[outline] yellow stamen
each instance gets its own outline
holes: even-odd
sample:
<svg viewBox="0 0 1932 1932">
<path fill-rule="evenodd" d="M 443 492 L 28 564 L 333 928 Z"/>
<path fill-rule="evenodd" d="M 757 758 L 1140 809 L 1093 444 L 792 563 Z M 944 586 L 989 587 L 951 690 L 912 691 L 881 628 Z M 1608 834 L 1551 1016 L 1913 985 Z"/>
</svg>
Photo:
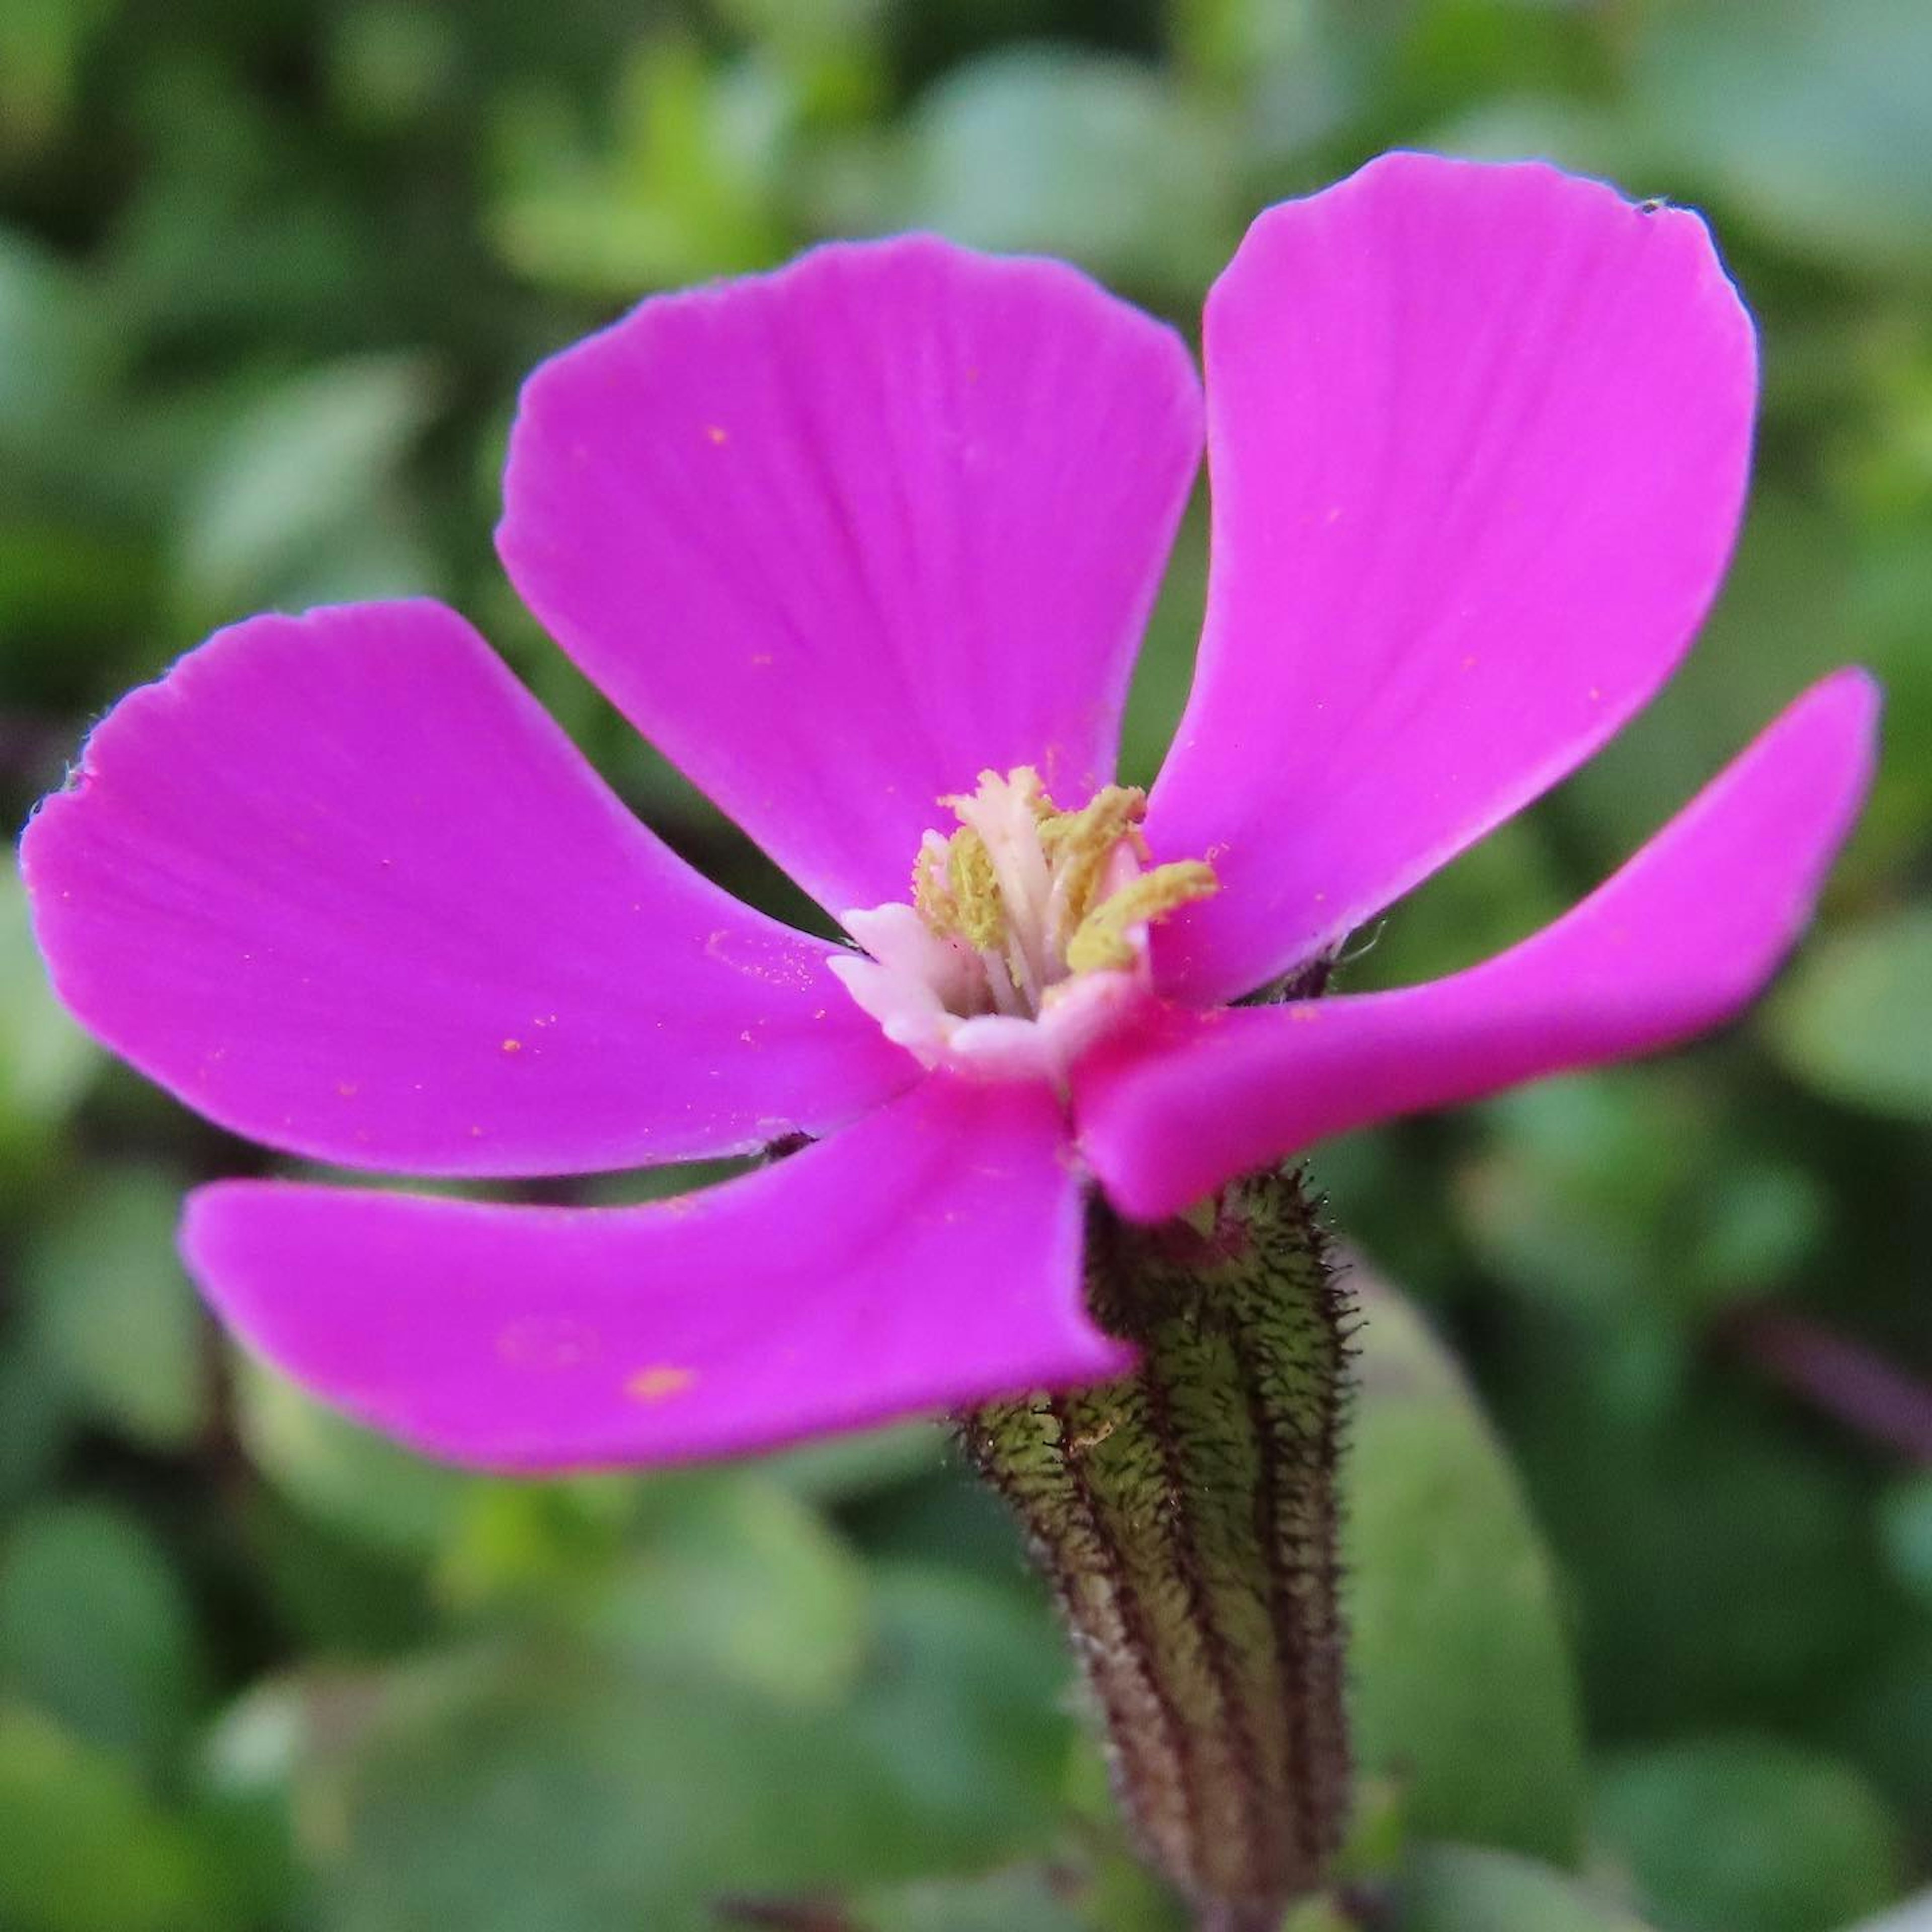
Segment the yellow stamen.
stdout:
<svg viewBox="0 0 1932 1932">
<path fill-rule="evenodd" d="M 972 990 L 956 986 L 947 997 L 961 1017 L 991 1012 L 1028 1018 L 1068 976 L 1100 970 L 1130 970 L 1142 956 L 1139 929 L 1171 910 L 1217 890 L 1212 868 L 1204 862 L 1174 862 L 1142 872 L 1150 857 L 1140 827 L 1147 812 L 1146 794 L 1138 788 L 1108 784 L 1076 811 L 1057 807 L 1033 767 L 1019 766 L 1004 776 L 986 771 L 975 793 L 942 799 L 959 822 L 950 836 L 928 832 L 913 867 L 913 905 L 928 931 L 976 958 Z"/>
<path fill-rule="evenodd" d="M 929 928 L 944 935 L 954 931 L 951 896 L 945 880 L 950 852 L 946 842 L 935 832 L 928 832 L 914 865 L 912 878 L 914 908 Z"/>
<path fill-rule="evenodd" d="M 976 950 L 989 952 L 1002 946 L 1006 935 L 1005 907 L 993 861 L 982 837 L 970 827 L 964 827 L 949 841 L 946 878 L 952 900 L 951 917 L 956 930 Z"/>
<path fill-rule="evenodd" d="M 1057 895 L 1064 909 L 1064 929 L 1076 928 L 1089 914 L 1116 848 L 1145 815 L 1146 798 L 1140 789 L 1108 785 L 1078 811 L 1057 813 L 1040 821 L 1040 841 L 1055 869 Z"/>
<path fill-rule="evenodd" d="M 1088 913 L 1066 945 L 1065 959 L 1070 970 L 1076 974 L 1100 970 L 1120 970 L 1132 965 L 1135 953 L 1125 934 L 1128 928 L 1153 922 L 1184 904 L 1213 895 L 1219 884 L 1211 867 L 1202 860 L 1187 860 L 1160 866 L 1129 882 Z"/>
</svg>

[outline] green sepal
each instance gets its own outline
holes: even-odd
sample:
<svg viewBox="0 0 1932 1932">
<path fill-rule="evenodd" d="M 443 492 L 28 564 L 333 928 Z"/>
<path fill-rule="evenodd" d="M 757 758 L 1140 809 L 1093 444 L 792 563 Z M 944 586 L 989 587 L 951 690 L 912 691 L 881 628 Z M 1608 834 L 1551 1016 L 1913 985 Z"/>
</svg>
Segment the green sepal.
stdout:
<svg viewBox="0 0 1932 1932">
<path fill-rule="evenodd" d="M 1096 1206 L 1089 1230 L 1089 1299 L 1097 1321 L 1141 1351 L 1136 1372 L 1091 1390 L 986 1406 L 962 1419 L 968 1451 L 1017 1514 L 1054 1588 L 1102 1723 L 1118 1795 L 1147 1856 L 1203 1912 L 1232 1911 L 1230 1924 L 1266 1922 L 1319 1881 L 1344 1828 L 1349 1780 L 1338 1593 L 1336 1475 L 1348 1358 L 1347 1309 L 1315 1210 L 1296 1173 L 1259 1176 L 1228 1189 L 1202 1216 L 1150 1230 L 1132 1228 Z"/>
</svg>

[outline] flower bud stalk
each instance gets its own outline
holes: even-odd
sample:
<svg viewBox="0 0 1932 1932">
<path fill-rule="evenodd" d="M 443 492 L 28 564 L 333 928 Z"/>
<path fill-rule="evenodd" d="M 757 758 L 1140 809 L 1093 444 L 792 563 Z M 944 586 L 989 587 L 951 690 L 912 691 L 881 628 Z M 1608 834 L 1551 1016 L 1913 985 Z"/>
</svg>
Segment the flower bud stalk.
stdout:
<svg viewBox="0 0 1932 1932">
<path fill-rule="evenodd" d="M 1144 1856 L 1190 1899 L 1203 1932 L 1246 1932 L 1274 1925 L 1290 1902 L 1318 1886 L 1346 1823 L 1349 1780 L 1338 1582 L 1336 1477 L 1348 1360 L 1347 1302 L 1299 1174 L 1286 1171 L 1237 1184 L 1200 1214 L 1151 1230 L 1132 1227 L 1097 1206 L 1090 1234 L 1089 1296 L 1097 1320 L 1142 1352 L 1133 1374 L 1079 1392 L 986 1406 L 961 1418 L 968 1453 L 1016 1513 L 1054 1591 L 1104 1731 L 1115 1792 Z"/>
</svg>

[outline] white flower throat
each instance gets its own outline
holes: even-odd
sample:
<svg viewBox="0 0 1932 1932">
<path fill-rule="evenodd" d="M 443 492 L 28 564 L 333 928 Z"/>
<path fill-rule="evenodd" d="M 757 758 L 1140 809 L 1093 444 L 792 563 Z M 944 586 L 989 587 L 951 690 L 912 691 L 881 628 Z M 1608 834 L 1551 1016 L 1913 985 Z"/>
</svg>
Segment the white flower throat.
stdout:
<svg viewBox="0 0 1932 1932">
<path fill-rule="evenodd" d="M 926 832 L 914 866 L 912 901 L 844 913 L 842 922 L 869 956 L 835 958 L 831 968 L 887 1035 L 926 1063 L 992 1078 L 1058 1078 L 1076 1053 L 1104 1033 L 1147 993 L 1147 928 L 1167 913 L 1217 890 L 1212 868 L 1200 860 L 1154 866 L 1139 829 L 1147 801 L 1139 789 L 1107 785 L 1077 811 L 1057 807 L 1034 769 L 1022 766 L 1005 776 L 985 771 L 974 794 L 940 800 L 960 822 L 957 831 Z"/>
</svg>

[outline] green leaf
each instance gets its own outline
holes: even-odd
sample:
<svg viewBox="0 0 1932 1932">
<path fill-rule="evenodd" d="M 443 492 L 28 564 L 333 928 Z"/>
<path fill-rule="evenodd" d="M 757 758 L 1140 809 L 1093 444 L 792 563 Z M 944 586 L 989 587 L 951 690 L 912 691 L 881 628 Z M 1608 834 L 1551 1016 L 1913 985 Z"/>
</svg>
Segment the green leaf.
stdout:
<svg viewBox="0 0 1932 1932">
<path fill-rule="evenodd" d="M 1932 1816 L 1932 1620 L 1922 1613 L 1878 1654 L 1862 1655 L 1833 1683 L 1837 1694 L 1829 1742 L 1868 1778 L 1899 1816 L 1910 1822 Z"/>
<path fill-rule="evenodd" d="M 567 110 L 546 95 L 521 104 L 502 142 L 508 183 L 494 221 L 498 248 L 517 270 L 544 284 L 614 299 L 632 299 L 642 291 L 764 266 L 784 248 L 771 204 L 780 178 L 789 103 L 770 78 L 752 69 L 720 71 L 694 44 L 673 37 L 646 44 L 625 68 L 614 105 L 616 134 L 604 151 L 586 152 Z"/>
<path fill-rule="evenodd" d="M 938 1472 L 946 1463 L 946 1439 L 942 1428 L 928 1420 L 921 1420 L 817 1441 L 766 1459 L 762 1466 L 764 1474 L 807 1500 L 827 1504 L 862 1500 Z"/>
<path fill-rule="evenodd" d="M 320 1702 L 295 1679 L 262 1678 L 220 1712 L 202 1737 L 189 1768 L 199 1816 L 219 1839 L 223 1872 L 236 1898 L 248 1900 L 251 1927 L 298 1923 L 276 1916 L 298 1889 L 306 1891 L 297 1834 L 301 1825 L 291 1800 L 301 1756 L 316 1746 L 313 1726 L 322 1714 Z"/>
<path fill-rule="evenodd" d="M 204 1672 L 191 1609 L 168 1556 L 132 1519 L 98 1504 L 67 1502 L 49 1505 L 19 1520 L 0 1550 L 0 1694 L 37 1705 L 87 1742 L 159 1762 L 185 1733 L 200 1705 Z"/>
<path fill-rule="evenodd" d="M 440 404 L 439 385 L 424 357 L 398 354 L 355 357 L 311 369 L 278 384 L 232 422 L 183 506 L 178 570 L 181 592 L 190 615 L 225 618 L 250 608 L 424 592 L 434 588 L 440 573 L 410 532 L 408 512 L 396 488 L 400 465 Z"/>
<path fill-rule="evenodd" d="M 1059 1629 L 1044 1605 L 961 1573 L 906 1564 L 876 1568 L 872 1603 L 874 1633 L 866 1676 L 846 1722 L 890 1768 L 894 1788 L 931 1843 L 928 1870 L 980 1868 L 1045 1849 L 1055 1833 L 1062 1779 L 1075 1735 L 1070 1714 L 1073 1672 Z"/>
<path fill-rule="evenodd" d="M 250 1581 L 262 1598 L 274 1628 L 286 1632 L 302 1652 L 334 1658 L 385 1658 L 410 1652 L 434 1640 L 439 1628 L 429 1570 L 420 1551 L 346 1532 L 311 1511 L 290 1505 L 278 1490 L 265 1484 L 239 1492 L 238 1527 L 245 1538 Z"/>
<path fill-rule="evenodd" d="M 1397 1886 L 1399 1906 L 1388 1932 L 1646 1932 L 1638 1920 L 1610 1900 L 1600 1898 L 1567 1876 L 1520 1857 L 1468 1847 L 1445 1846 L 1423 1849 L 1408 1860 Z"/>
<path fill-rule="evenodd" d="M 642 1924 L 689 1932 L 708 1924 L 707 1897 L 736 1886 L 785 1889 L 851 1876 L 875 1847 L 885 1794 L 842 1732 L 775 1730 L 759 1702 L 692 1672 L 616 1672 L 593 1658 L 520 1654 L 406 1682 L 328 1802 L 339 1808 L 345 1855 L 327 1890 L 329 1924 L 343 1932 L 401 1932 L 448 1924 L 473 1932 L 520 1932 L 535 1924 L 563 1932 L 632 1932 Z"/>
<path fill-rule="evenodd" d="M 6 1158 L 12 1144 L 57 1125 L 70 1112 L 100 1064 L 94 1048 L 56 998 L 48 983 L 46 969 L 33 939 L 24 888 L 11 857 L 0 872 L 0 1160 Z"/>
<path fill-rule="evenodd" d="M 1904 1868 L 1898 1825 L 1857 1773 L 1840 1762 L 1765 1739 L 1715 1738 L 1628 1754 L 1600 1768 L 1594 1810 L 1595 1834 L 1606 1854 L 1629 1873 L 1658 1918 L 1682 1932 L 1829 1932 L 1843 1922 L 1874 1912 L 1894 1898 Z"/>
<path fill-rule="evenodd" d="M 40 1714 L 0 1706 L 0 1920 L 14 1932 L 219 1932 L 238 1924 L 215 1861 L 187 1826 L 155 1807 L 124 1767 L 109 1754 L 85 1747 Z"/>
<path fill-rule="evenodd" d="M 321 1521 L 388 1553 L 424 1557 L 442 1548 L 454 1534 L 468 1504 L 486 1485 L 486 1479 L 434 1463 L 346 1420 L 313 1400 L 290 1381 L 249 1356 L 233 1354 L 237 1428 L 252 1461 L 290 1501 Z"/>
<path fill-rule="evenodd" d="M 719 0 L 719 11 L 744 38 L 788 60 L 809 62 L 850 56 L 855 48 L 863 49 L 877 37 L 890 0 L 813 0 L 810 5 L 799 5 L 795 0 Z"/>
<path fill-rule="evenodd" d="M 968 1579 L 898 1571 L 880 1578 L 862 1677 L 849 1698 L 820 1708 L 776 1700 L 695 1666 L 582 1644 L 533 1643 L 412 1668 L 378 1681 L 374 1719 L 335 1760 L 310 1762 L 304 1804 L 340 1821 L 340 1852 L 324 1876 L 332 1932 L 407 1932 L 451 1924 L 471 1931 L 715 1932 L 710 1903 L 726 1894 L 798 1893 L 907 1882 L 928 1874 L 976 1870 L 1038 1851 L 1052 1834 L 1070 1729 L 1055 1706 L 1066 1673 L 1047 1621 Z"/>
<path fill-rule="evenodd" d="M 1568 903 L 1544 842 L 1526 819 L 1507 823 L 1405 898 L 1399 912 L 1360 944 L 1360 962 L 1346 969 L 1347 990 L 1356 992 L 1412 985 L 1460 970 L 1514 944 L 1567 909 Z"/>
<path fill-rule="evenodd" d="M 866 1585 L 862 1570 L 817 1512 L 761 1476 L 748 1473 L 665 1485 L 649 1517 L 641 1549 L 594 1597 L 590 1624 L 609 1645 L 668 1660 L 694 1660 L 731 1681 L 782 1699 L 823 1704 L 852 1688 L 863 1659 L 867 1635 Z"/>
<path fill-rule="evenodd" d="M 910 123 L 899 187 L 892 191 L 880 225 L 930 226 L 971 246 L 1067 256 L 1113 280 L 1171 294 L 1190 307 L 1231 250 L 1240 224 L 1223 126 L 1154 71 L 1114 57 L 1034 47 L 1003 51 L 960 66 L 922 100 Z"/>
<path fill-rule="evenodd" d="M 98 1168 L 61 1206 L 28 1252 L 23 1272 L 38 1332 L 76 1408 L 100 1424 L 158 1449 L 184 1448 L 202 1426 L 207 1390 L 202 1349 L 205 1328 L 200 1306 L 178 1259 L 174 1241 L 182 1190 L 177 1182 L 155 1170 Z"/>
<path fill-rule="evenodd" d="M 70 1425 L 63 1377 L 49 1356 L 43 1338 L 26 1322 L 13 1322 L 0 1329 L 0 1522 L 14 1508 L 32 1496 L 47 1478 L 64 1445 Z"/>
<path fill-rule="evenodd" d="M 1739 1710 L 1800 1714 L 1862 1662 L 1880 1598 L 1873 1573 L 1869 1517 L 1853 1468 L 1836 1446 L 1792 1427 L 1790 1417 L 1719 1376 L 1684 1381 L 1664 1403 L 1634 1394 L 1625 1330 L 1607 1320 L 1588 1325 L 1551 1322 L 1526 1328 L 1526 1373 L 1511 1402 L 1511 1426 L 1560 1537 L 1568 1573 L 1588 1614 L 1579 1635 L 1593 1707 L 1611 1714 L 1624 1736 L 1664 1736 Z"/>
<path fill-rule="evenodd" d="M 1206 596 L 1208 543 L 1207 494 L 1198 486 L 1171 552 L 1135 667 L 1122 732 L 1120 782 L 1151 786 L 1172 740 L 1191 686 Z"/>
<path fill-rule="evenodd" d="M 1850 259 L 1895 266 L 1919 262 L 1932 218 L 1932 171 L 1907 164 L 1924 130 L 1924 74 L 1932 71 L 1932 12 L 1916 0 L 1759 0 L 1744 8 L 1728 0 L 1699 0 L 1658 10 L 1630 80 L 1661 154 L 1702 175 L 1783 239 L 1804 243 L 1828 259 Z"/>
<path fill-rule="evenodd" d="M 1460 1218 L 1488 1264 L 1546 1307 L 1562 1304 L 1615 1329 L 1624 1355 L 1606 1372 L 1620 1373 L 1642 1346 L 1700 1346 L 1714 1309 L 1797 1271 L 1823 1244 L 1829 1226 L 1828 1202 L 1821 1184 L 1804 1167 L 1762 1161 L 1715 1115 L 1711 1088 L 1678 1068 L 1599 1069 L 1504 1094 L 1483 1108 L 1486 1142 L 1458 1176 Z M 1634 1396 L 1654 1406 L 1672 1395 L 1672 1376 L 1639 1370 Z M 1697 1162 L 1684 1162 L 1681 1149 L 1694 1144 L 1703 1150 Z"/>
<path fill-rule="evenodd" d="M 1570 1863 L 1580 1847 L 1583 1797 L 1577 1694 L 1549 1564 L 1517 1482 L 1452 1360 L 1415 1312 L 1384 1288 L 1364 1283 L 1360 1400 L 1344 1470 L 1347 1510 L 1343 1554 L 1353 1582 L 1348 1598 L 1357 1753 L 1364 1768 L 1404 1785 L 1407 1816 L 1420 1834 L 1459 1838 Z"/>
<path fill-rule="evenodd" d="M 12 0 L 0 14 L 0 162 L 11 158 L 10 151 L 38 148 L 65 124 L 70 115 L 84 56 L 112 12 L 112 0 Z"/>
<path fill-rule="evenodd" d="M 1922 906 L 1883 915 L 1833 934 L 1807 955 L 1772 1005 L 1766 1023 L 1774 1046 L 1797 1077 L 1834 1098 L 1881 1113 L 1914 1120 L 1932 1120 L 1932 1004 L 1924 990 L 1932 985 L 1932 908 Z"/>
<path fill-rule="evenodd" d="M 1808 685 L 1843 663 L 1849 654 L 1847 611 L 1860 596 L 1853 533 L 1838 518 L 1789 487 L 1779 487 L 1774 475 L 1754 493 L 1737 554 L 1722 584 L 1716 605 L 1680 672 L 1615 740 L 1560 788 L 1545 813 L 1591 863 L 1579 884 L 1591 884 L 1625 861 Z M 1833 398 L 1828 406 L 1842 411 L 1843 398 Z M 1771 373 L 1784 365 L 1773 356 Z"/>
<path fill-rule="evenodd" d="M 149 622 L 154 601 L 154 570 L 148 544 L 118 531 L 84 528 L 67 519 L 76 513 L 61 497 L 72 494 L 67 478 L 50 481 L 35 492 L 50 507 L 11 521 L 0 519 L 0 651 L 16 657 L 17 687 L 29 692 L 44 684 L 58 688 L 79 669 L 102 680 L 112 675 L 110 662 L 79 665 L 67 641 L 77 634 L 134 633 Z M 85 469 L 71 444 L 62 449 L 73 471 Z M 59 777 L 58 766 L 45 767 L 50 783 Z"/>
<path fill-rule="evenodd" d="M 1932 1890 L 1919 1893 L 1892 1911 L 1882 1913 L 1876 1918 L 1860 1921 L 1856 1926 L 1846 1928 L 1846 1932 L 1932 1932 Z"/>
<path fill-rule="evenodd" d="M 400 130 L 434 112 L 452 91 L 464 57 L 456 22 L 433 11 L 412 7 L 400 0 L 357 0 L 334 14 L 328 52 L 330 92 L 344 121 L 358 130 Z"/>
<path fill-rule="evenodd" d="M 23 236 L 0 228 L 0 450 L 38 449 L 51 436 L 71 429 L 81 413 L 102 394 L 118 370 L 121 348 L 108 317 L 78 275 Z M 4 27 L 0 26 L 0 117 L 5 112 Z"/>
<path fill-rule="evenodd" d="M 1932 1472 L 1923 1472 L 1894 1482 L 1879 1500 L 1878 1526 L 1884 1552 L 1894 1577 L 1929 1608 L 1932 1608 Z"/>
</svg>

